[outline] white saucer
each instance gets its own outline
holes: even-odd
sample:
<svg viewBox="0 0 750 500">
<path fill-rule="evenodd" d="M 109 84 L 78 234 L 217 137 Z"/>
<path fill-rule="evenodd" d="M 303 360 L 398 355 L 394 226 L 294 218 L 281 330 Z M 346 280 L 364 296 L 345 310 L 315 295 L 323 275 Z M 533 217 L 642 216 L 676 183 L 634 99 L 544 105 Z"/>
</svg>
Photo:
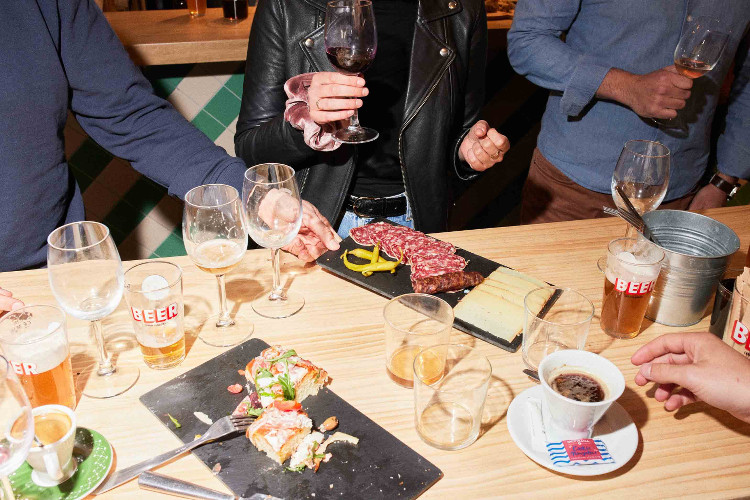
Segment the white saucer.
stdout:
<svg viewBox="0 0 750 500">
<path fill-rule="evenodd" d="M 540 436 L 544 435 L 542 429 L 536 430 L 531 428 L 535 422 L 540 423 L 540 417 L 535 418 L 529 399 L 542 400 L 543 387 L 538 385 L 524 391 L 513 399 L 508 409 L 506 419 L 509 432 L 516 445 L 530 458 L 540 465 L 559 473 L 577 476 L 593 476 L 609 473 L 623 466 L 631 459 L 635 452 L 639 442 L 638 431 L 631 417 L 623 407 L 615 401 L 594 428 L 593 437 L 602 440 L 606 445 L 609 452 L 614 459 L 614 463 L 573 466 L 562 467 L 553 465 L 541 439 L 534 441 L 533 436 L 534 432 Z"/>
</svg>

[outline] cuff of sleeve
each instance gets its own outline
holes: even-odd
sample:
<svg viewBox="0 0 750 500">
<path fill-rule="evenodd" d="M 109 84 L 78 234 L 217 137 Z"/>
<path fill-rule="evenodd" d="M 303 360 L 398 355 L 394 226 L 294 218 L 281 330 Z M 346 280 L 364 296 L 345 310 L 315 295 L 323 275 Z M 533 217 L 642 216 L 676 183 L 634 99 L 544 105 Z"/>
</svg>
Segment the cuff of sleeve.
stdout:
<svg viewBox="0 0 750 500">
<path fill-rule="evenodd" d="M 478 177 L 481 174 L 470 168 L 467 162 L 459 160 L 459 149 L 464 139 L 471 129 L 467 128 L 461 135 L 456 142 L 453 157 L 454 170 L 458 178 L 465 181 L 472 180 Z"/>
<path fill-rule="evenodd" d="M 720 138 L 717 148 L 717 153 L 718 171 L 723 174 L 741 179 L 750 179 L 750 164 L 748 164 L 748 157 L 750 157 L 750 151 L 742 145 L 736 143 L 730 144 L 729 140 L 725 138 Z"/>
<path fill-rule="evenodd" d="M 584 55 L 579 58 L 572 76 L 565 89 L 560 102 L 560 108 L 562 112 L 569 116 L 575 116 L 580 115 L 583 110 L 595 96 L 598 89 L 608 72 L 612 66 L 605 66 L 598 64 L 592 56 Z"/>
</svg>

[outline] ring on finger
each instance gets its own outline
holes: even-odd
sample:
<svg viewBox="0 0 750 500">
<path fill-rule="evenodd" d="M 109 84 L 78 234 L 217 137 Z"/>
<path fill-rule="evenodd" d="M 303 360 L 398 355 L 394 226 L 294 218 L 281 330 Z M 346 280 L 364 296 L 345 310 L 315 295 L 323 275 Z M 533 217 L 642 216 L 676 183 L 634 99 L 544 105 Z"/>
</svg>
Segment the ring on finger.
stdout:
<svg viewBox="0 0 750 500">
<path fill-rule="evenodd" d="M 502 152 L 498 151 L 497 152 L 491 155 L 490 156 L 491 159 L 495 160 L 499 159 L 501 153 Z"/>
<path fill-rule="evenodd" d="M 318 110 L 322 110 L 321 105 L 320 107 L 320 102 L 322 98 L 323 97 L 316 99 L 316 107 Z"/>
</svg>

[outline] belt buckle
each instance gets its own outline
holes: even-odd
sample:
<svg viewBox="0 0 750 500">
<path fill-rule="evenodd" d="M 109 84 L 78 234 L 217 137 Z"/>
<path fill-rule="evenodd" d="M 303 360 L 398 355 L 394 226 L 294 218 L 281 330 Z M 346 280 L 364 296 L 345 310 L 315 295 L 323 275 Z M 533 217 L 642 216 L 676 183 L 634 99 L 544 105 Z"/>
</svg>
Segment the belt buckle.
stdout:
<svg viewBox="0 0 750 500">
<path fill-rule="evenodd" d="M 355 214 L 356 215 L 362 218 L 372 218 L 372 215 L 368 215 L 360 213 L 358 210 L 357 206 L 360 200 L 376 200 L 380 198 L 370 197 L 358 197 L 353 201 L 352 206 L 352 210 Z"/>
</svg>

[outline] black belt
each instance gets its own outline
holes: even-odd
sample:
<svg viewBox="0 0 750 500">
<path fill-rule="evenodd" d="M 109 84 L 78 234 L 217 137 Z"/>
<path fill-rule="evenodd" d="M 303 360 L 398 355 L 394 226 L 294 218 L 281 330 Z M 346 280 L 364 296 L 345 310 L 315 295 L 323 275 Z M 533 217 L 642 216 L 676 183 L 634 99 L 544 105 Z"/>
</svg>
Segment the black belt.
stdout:
<svg viewBox="0 0 750 500">
<path fill-rule="evenodd" d="M 392 197 L 388 198 L 358 197 L 350 195 L 346 203 L 346 210 L 354 212 L 358 216 L 367 218 L 380 217 L 394 217 L 406 214 L 407 205 L 405 196 Z"/>
</svg>

